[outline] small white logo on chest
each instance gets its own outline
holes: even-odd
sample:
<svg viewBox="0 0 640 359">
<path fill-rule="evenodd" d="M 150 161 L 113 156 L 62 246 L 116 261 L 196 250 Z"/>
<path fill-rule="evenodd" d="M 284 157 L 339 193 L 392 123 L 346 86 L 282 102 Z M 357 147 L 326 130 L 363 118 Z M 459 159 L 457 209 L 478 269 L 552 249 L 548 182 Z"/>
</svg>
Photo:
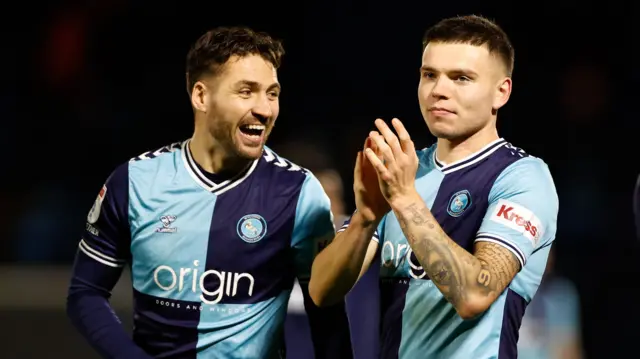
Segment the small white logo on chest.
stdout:
<svg viewBox="0 0 640 359">
<path fill-rule="evenodd" d="M 177 228 L 175 227 L 171 227 L 171 223 L 175 221 L 176 220 L 176 216 L 170 215 L 165 215 L 160 218 L 161 224 L 162 222 L 162 227 L 157 228 L 155 232 L 164 233 L 173 233 L 177 232 Z"/>
</svg>

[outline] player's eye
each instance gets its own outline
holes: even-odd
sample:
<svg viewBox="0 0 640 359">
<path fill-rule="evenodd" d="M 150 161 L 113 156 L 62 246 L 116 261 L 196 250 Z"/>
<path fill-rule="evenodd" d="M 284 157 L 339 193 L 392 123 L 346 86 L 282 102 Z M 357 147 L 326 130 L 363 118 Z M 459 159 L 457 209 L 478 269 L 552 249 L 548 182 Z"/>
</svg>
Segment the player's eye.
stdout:
<svg viewBox="0 0 640 359">
<path fill-rule="evenodd" d="M 471 81 L 472 80 L 468 77 L 466 76 L 458 76 L 456 80 L 458 81 L 465 82 Z"/>
<path fill-rule="evenodd" d="M 426 71 L 425 72 L 424 71 L 422 75 L 424 78 L 428 78 L 431 79 L 436 77 L 435 73 Z"/>
<path fill-rule="evenodd" d="M 278 91 L 272 91 L 268 92 L 269 97 L 274 98 L 278 98 L 279 96 L 280 95 Z"/>
<path fill-rule="evenodd" d="M 238 92 L 242 95 L 245 96 L 250 96 L 252 91 L 249 89 L 242 89 Z"/>
</svg>

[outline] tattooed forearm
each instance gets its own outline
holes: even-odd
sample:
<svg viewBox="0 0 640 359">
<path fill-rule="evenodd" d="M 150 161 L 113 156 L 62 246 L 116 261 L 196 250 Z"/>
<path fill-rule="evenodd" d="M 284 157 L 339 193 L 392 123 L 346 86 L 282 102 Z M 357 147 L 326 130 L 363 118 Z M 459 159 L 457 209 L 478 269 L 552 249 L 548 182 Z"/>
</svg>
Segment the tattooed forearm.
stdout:
<svg viewBox="0 0 640 359">
<path fill-rule="evenodd" d="M 514 255 L 502 246 L 487 242 L 479 242 L 475 256 L 457 244 L 446 235 L 431 213 L 420 200 L 405 206 L 393 210 L 406 237 L 417 259 L 429 277 L 440 290 L 446 299 L 456 307 L 462 304 L 472 295 L 479 294 L 484 297 L 495 299 L 505 288 L 519 269 L 519 263 Z"/>
<path fill-rule="evenodd" d="M 422 225 L 426 224 L 428 227 L 433 229 L 435 226 L 434 222 L 435 220 L 430 214 L 429 210 L 425 207 L 419 208 L 417 203 L 413 203 L 406 208 L 410 213 L 410 219 L 413 224 L 418 225 Z M 429 217 L 432 217 L 430 222 Z"/>
<path fill-rule="evenodd" d="M 472 255 L 450 240 L 440 227 L 436 225 L 436 220 L 425 206 L 418 203 L 412 203 L 396 213 L 398 219 L 408 241 L 416 257 L 429 277 L 436 284 L 447 300 L 456 306 L 466 299 L 467 273 L 465 269 L 472 260 Z"/>
<path fill-rule="evenodd" d="M 479 260 L 481 267 L 477 277 L 477 284 L 487 295 L 491 293 L 499 295 L 509 283 L 519 270 L 520 266 L 519 262 L 513 253 L 501 246 L 490 242 L 479 242 L 476 247 L 475 257 Z"/>
</svg>

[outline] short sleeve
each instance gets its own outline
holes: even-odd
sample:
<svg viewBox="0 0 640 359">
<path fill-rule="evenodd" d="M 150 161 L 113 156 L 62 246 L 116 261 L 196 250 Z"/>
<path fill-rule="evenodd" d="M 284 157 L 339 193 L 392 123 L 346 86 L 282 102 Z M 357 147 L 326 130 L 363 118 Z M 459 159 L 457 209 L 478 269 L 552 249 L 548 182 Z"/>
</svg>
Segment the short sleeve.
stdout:
<svg viewBox="0 0 640 359">
<path fill-rule="evenodd" d="M 536 249 L 550 245 L 556 234 L 558 209 L 559 203 L 554 183 L 547 166 L 542 160 L 534 157 L 526 157 L 515 162 L 505 169 L 497 178 L 489 194 L 489 206 L 476 237 L 476 241 L 486 241 L 500 244 L 512 252 L 519 260 L 522 268 L 526 264 L 527 260 Z"/>
<path fill-rule="evenodd" d="M 130 257 L 130 232 L 128 224 L 128 164 L 123 164 L 112 173 L 100 190 L 87 216 L 84 233 L 79 244 L 79 255 L 83 255 L 95 262 L 105 266 L 117 268 L 123 266 Z"/>
<path fill-rule="evenodd" d="M 320 183 L 314 175 L 309 172 L 304 181 L 301 188 L 297 204 L 292 239 L 292 245 L 294 253 L 294 259 L 296 275 L 301 282 L 308 281 L 315 256 L 325 247 L 328 245 L 335 235 L 335 229 L 330 200 L 324 191 Z"/>
</svg>

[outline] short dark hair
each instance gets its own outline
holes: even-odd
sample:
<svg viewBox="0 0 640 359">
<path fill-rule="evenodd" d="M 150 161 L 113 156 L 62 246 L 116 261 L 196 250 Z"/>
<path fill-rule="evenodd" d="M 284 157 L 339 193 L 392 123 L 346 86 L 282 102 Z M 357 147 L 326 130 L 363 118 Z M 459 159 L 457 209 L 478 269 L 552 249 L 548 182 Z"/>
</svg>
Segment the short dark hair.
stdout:
<svg viewBox="0 0 640 359">
<path fill-rule="evenodd" d="M 246 27 L 218 27 L 208 31 L 195 42 L 187 54 L 186 65 L 187 90 L 190 94 L 194 85 L 204 75 L 217 75 L 231 56 L 258 55 L 271 63 L 276 69 L 280 67 L 281 61 L 284 54 L 284 49 L 280 40 L 275 39 L 263 32 L 258 32 Z"/>
<path fill-rule="evenodd" d="M 462 43 L 477 46 L 486 45 L 492 54 L 497 54 L 504 64 L 508 76 L 511 76 L 514 68 L 514 49 L 508 37 L 501 27 L 494 22 L 484 17 L 476 15 L 467 15 L 448 18 L 440 21 L 435 25 L 427 30 L 423 38 L 423 52 L 429 42 L 454 43 Z"/>
</svg>

